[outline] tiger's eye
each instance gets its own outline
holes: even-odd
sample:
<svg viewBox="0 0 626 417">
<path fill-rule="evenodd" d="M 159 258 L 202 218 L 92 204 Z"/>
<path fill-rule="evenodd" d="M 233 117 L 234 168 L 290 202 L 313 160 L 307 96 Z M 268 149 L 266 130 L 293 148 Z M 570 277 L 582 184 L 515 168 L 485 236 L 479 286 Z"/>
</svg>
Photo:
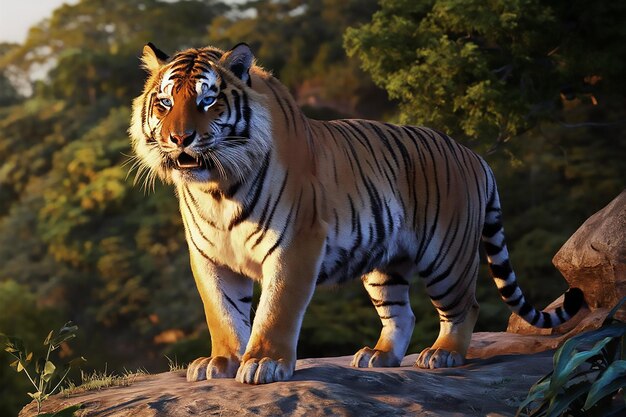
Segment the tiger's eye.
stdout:
<svg viewBox="0 0 626 417">
<path fill-rule="evenodd" d="M 172 106 L 172 102 L 171 99 L 167 98 L 162 98 L 161 97 L 160 102 L 164 107 L 169 108 Z"/>
<path fill-rule="evenodd" d="M 206 97 L 203 97 L 200 103 L 201 106 L 205 107 L 210 106 L 215 103 L 216 99 L 215 97 L 208 96 L 204 96 Z"/>
</svg>

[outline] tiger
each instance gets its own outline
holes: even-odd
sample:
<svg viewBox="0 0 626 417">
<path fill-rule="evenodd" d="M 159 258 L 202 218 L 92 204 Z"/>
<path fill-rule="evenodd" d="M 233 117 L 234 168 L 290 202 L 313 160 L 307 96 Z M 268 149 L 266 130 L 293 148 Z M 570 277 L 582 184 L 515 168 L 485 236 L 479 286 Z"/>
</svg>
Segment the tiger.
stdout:
<svg viewBox="0 0 626 417">
<path fill-rule="evenodd" d="M 250 46 L 242 43 L 227 51 L 212 46 L 182 50 L 171 57 L 149 42 L 144 48 L 141 60 L 147 75 L 143 92 L 134 99 L 129 132 L 134 153 L 150 177 L 173 185 L 181 213 L 193 276 L 202 301 L 211 340 L 211 355 L 190 362 L 185 376 L 189 382 L 218 378 L 233 378 L 244 384 L 264 384 L 291 379 L 295 369 L 297 343 L 304 313 L 318 284 L 336 284 L 360 277 L 383 326 L 375 347 L 365 346 L 352 356 L 352 367 L 399 367 L 408 349 L 415 321 L 409 300 L 409 288 L 412 278 L 419 276 L 440 319 L 440 332 L 433 345 L 420 352 L 414 366 L 432 369 L 463 366 L 479 311 L 475 294 L 481 240 L 491 274 L 503 301 L 524 320 L 539 328 L 555 327 L 569 320 L 580 309 L 584 299 L 581 289 L 571 288 L 565 293 L 563 305 L 549 312 L 536 309 L 526 300 L 511 266 L 502 224 L 500 199 L 492 170 L 479 155 L 435 129 L 358 119 L 321 121 L 307 118 L 285 86 L 257 63 Z M 253 322 L 250 317 L 254 281 L 260 283 L 261 292 Z"/>
</svg>

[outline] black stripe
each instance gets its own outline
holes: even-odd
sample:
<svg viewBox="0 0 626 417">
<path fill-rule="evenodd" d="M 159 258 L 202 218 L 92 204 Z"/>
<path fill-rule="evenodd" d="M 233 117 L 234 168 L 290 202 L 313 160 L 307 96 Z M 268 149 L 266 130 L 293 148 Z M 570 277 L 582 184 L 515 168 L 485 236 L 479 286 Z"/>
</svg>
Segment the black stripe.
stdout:
<svg viewBox="0 0 626 417">
<path fill-rule="evenodd" d="M 382 282 L 377 282 L 373 283 L 367 282 L 366 284 L 373 287 L 388 286 L 408 286 L 409 282 L 400 275 L 395 273 L 388 275 L 388 279 Z"/>
<path fill-rule="evenodd" d="M 212 246 L 216 245 L 203 233 L 201 228 L 198 224 L 194 215 L 190 207 L 186 196 L 184 191 L 183 193 L 183 198 L 186 208 L 187 206 L 188 211 L 187 211 L 191 217 L 193 223 L 195 227 L 195 230 L 197 230 L 203 239 Z"/>
<path fill-rule="evenodd" d="M 286 122 L 287 127 L 289 130 L 289 125 L 290 125 L 288 116 L 286 111 L 279 97 L 274 88 L 268 83 L 266 83 L 272 92 L 274 96 L 275 100 L 278 104 L 282 112 Z"/>
<path fill-rule="evenodd" d="M 260 223 L 257 228 L 253 235 L 257 233 L 263 231 L 259 237 L 255 242 L 252 247 L 253 250 L 257 245 L 259 245 L 265 236 L 266 233 L 271 224 L 275 212 L 278 206 L 287 183 L 288 176 L 289 172 L 286 172 L 278 195 L 270 212 L 265 223 L 263 224 Z"/>
<path fill-rule="evenodd" d="M 229 199 L 231 199 L 237 192 L 241 186 L 242 185 L 241 181 L 236 181 L 235 183 L 230 186 L 224 194 L 225 197 Z"/>
<path fill-rule="evenodd" d="M 363 178 L 365 186 L 369 196 L 370 200 L 370 208 L 372 212 L 374 220 L 374 224 L 376 229 L 376 236 L 375 245 L 377 246 L 382 244 L 385 239 L 386 235 L 383 216 L 381 200 L 380 194 L 376 190 L 375 186 L 369 179 Z"/>
<path fill-rule="evenodd" d="M 232 219 L 228 227 L 229 231 L 241 223 L 249 217 L 256 205 L 260 196 L 268 169 L 270 157 L 270 152 L 267 152 L 266 154 L 260 171 L 252 182 L 250 190 L 253 194 L 251 201 L 245 201 L 243 209 Z"/>
<path fill-rule="evenodd" d="M 237 125 L 241 119 L 242 114 L 241 109 L 241 101 L 239 93 L 234 89 L 232 89 L 231 92 L 234 101 L 233 106 L 235 110 L 235 120 L 231 129 L 231 136 L 235 136 L 239 134 L 236 130 Z"/>
<path fill-rule="evenodd" d="M 247 238 L 246 239 L 246 243 L 255 235 L 263 230 L 263 226 L 264 224 L 270 208 L 270 204 L 273 200 L 272 199 L 272 194 L 270 193 L 268 197 L 262 210 L 261 215 L 257 224 L 257 228 L 249 234 Z"/>
<path fill-rule="evenodd" d="M 494 224 L 485 223 L 483 229 L 482 234 L 484 237 L 491 238 L 496 234 L 502 229 L 502 224 L 500 223 L 492 223 Z"/>
<path fill-rule="evenodd" d="M 517 298 L 512 300 L 505 300 L 505 303 L 510 306 L 512 307 L 516 307 L 521 301 L 524 297 L 523 294 L 519 294 L 521 295 Z"/>
<path fill-rule="evenodd" d="M 356 230 L 357 224 L 356 211 L 353 200 L 352 199 L 350 195 L 348 195 L 349 205 L 350 203 L 351 219 L 351 233 L 353 234 Z"/>
<path fill-rule="evenodd" d="M 191 233 L 187 233 L 189 234 L 189 239 L 194 247 L 199 252 L 201 256 L 213 263 L 216 263 L 214 259 L 212 258 L 202 250 L 200 248 L 195 241 Z"/>
<path fill-rule="evenodd" d="M 226 106 L 227 113 L 226 118 L 227 122 L 230 119 L 232 111 L 231 110 L 230 104 L 226 95 L 223 91 L 219 91 L 221 92 L 217 95 L 217 99 Z"/>
<path fill-rule="evenodd" d="M 517 283 L 512 283 L 498 289 L 502 297 L 509 299 L 515 292 L 518 287 Z"/>
<path fill-rule="evenodd" d="M 502 251 L 504 245 L 500 246 L 493 244 L 489 242 L 483 242 L 484 249 L 488 256 L 492 256 L 496 255 Z"/>
<path fill-rule="evenodd" d="M 261 263 L 262 265 L 265 261 L 281 243 L 285 236 L 287 232 L 287 230 L 290 224 L 291 218 L 293 211 L 293 204 L 286 219 L 285 224 L 285 225 L 279 237 L 275 243 L 268 251 L 264 257 Z"/>
<path fill-rule="evenodd" d="M 533 318 L 530 322 L 530 324 L 534 326 L 535 325 L 537 324 L 541 316 L 541 312 L 537 311 L 538 310 L 533 310 Z"/>
<path fill-rule="evenodd" d="M 565 323 L 566 319 L 564 315 L 563 316 L 563 311 L 562 307 L 558 307 L 555 309 L 555 313 L 562 324 L 564 321 Z"/>
<path fill-rule="evenodd" d="M 244 313 L 240 310 L 234 301 L 223 291 L 222 292 L 222 293 L 225 298 L 232 307 L 236 309 L 237 312 L 241 315 L 245 317 Z"/>
<path fill-rule="evenodd" d="M 544 322 L 542 326 L 544 328 L 549 328 L 553 327 L 552 324 L 552 319 L 550 314 L 546 312 L 542 312 L 541 314 L 542 314 Z"/>
<path fill-rule="evenodd" d="M 380 300 L 372 298 L 370 298 L 372 302 L 375 307 L 379 307 L 396 305 L 403 306 L 407 304 L 407 302 L 405 301 L 396 301 Z"/>
<path fill-rule="evenodd" d="M 247 94 L 244 92 L 242 92 L 243 103 L 242 112 L 245 125 L 245 126 L 240 135 L 247 138 L 250 136 L 249 131 L 251 115 L 251 108 L 250 108 Z"/>
<path fill-rule="evenodd" d="M 520 309 L 519 308 L 518 315 L 519 315 L 523 317 L 530 313 L 533 309 L 532 305 L 530 303 L 526 302 L 525 301 Z"/>
<path fill-rule="evenodd" d="M 512 268 L 510 264 L 508 258 L 504 263 L 500 265 L 496 264 L 489 264 L 489 267 L 493 276 L 501 279 L 506 280 L 511 273 L 512 272 Z"/>
<path fill-rule="evenodd" d="M 210 219 L 209 219 L 203 214 L 199 204 L 195 197 L 188 188 L 186 184 L 183 191 L 186 192 L 190 199 L 196 211 L 200 218 L 210 226 L 214 228 L 219 229 L 216 224 Z"/>
</svg>

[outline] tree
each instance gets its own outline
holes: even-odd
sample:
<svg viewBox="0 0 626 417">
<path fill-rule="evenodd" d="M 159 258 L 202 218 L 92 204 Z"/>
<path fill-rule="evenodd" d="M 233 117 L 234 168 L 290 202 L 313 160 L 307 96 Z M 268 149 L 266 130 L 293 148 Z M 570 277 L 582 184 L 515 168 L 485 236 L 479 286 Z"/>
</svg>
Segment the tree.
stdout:
<svg viewBox="0 0 626 417">
<path fill-rule="evenodd" d="M 559 120 L 564 107 L 572 104 L 610 107 L 624 96 L 626 84 L 623 75 L 626 68 L 626 29 L 623 24 L 626 13 L 626 4 L 622 2 L 543 1 L 535 0 L 384 0 L 369 24 L 348 29 L 344 39 L 348 54 L 359 57 L 365 70 L 371 74 L 375 83 L 388 91 L 391 97 L 400 101 L 400 120 L 405 123 L 422 124 L 445 130 L 459 139 L 492 144 L 505 141 L 535 126 L 539 120 Z"/>
<path fill-rule="evenodd" d="M 239 13 L 217 17 L 211 26 L 207 42 L 227 50 L 243 40 L 250 45 L 260 65 L 271 71 L 289 88 L 309 116 L 323 118 L 353 116 L 380 117 L 390 107 L 384 93 L 373 85 L 370 79 L 359 69 L 356 60 L 347 59 L 342 47 L 342 33 L 347 26 L 367 21 L 376 8 L 376 0 L 352 0 L 339 2 L 330 0 L 260 0 L 246 2 L 239 6 Z"/>
</svg>

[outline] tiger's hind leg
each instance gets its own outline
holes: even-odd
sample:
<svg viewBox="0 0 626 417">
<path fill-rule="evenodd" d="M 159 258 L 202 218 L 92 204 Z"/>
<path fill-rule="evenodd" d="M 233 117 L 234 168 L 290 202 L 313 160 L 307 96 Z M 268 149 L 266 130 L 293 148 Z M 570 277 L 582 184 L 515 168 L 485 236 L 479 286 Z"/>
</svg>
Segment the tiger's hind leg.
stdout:
<svg viewBox="0 0 626 417">
<path fill-rule="evenodd" d="M 478 253 L 465 263 L 462 259 L 457 259 L 450 270 L 439 273 L 435 272 L 431 275 L 425 278 L 427 292 L 440 317 L 440 330 L 439 335 L 434 344 L 421 352 L 415 364 L 416 367 L 433 369 L 458 366 L 465 364 L 465 357 L 470 343 L 473 330 L 478 317 L 479 309 L 475 296 L 475 288 L 479 264 Z"/>
<path fill-rule="evenodd" d="M 394 367 L 399 366 L 407 350 L 414 327 L 415 318 L 411 309 L 409 299 L 409 283 L 404 277 L 408 275 L 406 270 L 402 271 L 394 270 L 386 271 L 376 270 L 362 277 L 365 287 L 379 315 L 383 327 L 378 341 L 374 348 L 364 347 L 354 355 L 351 365 L 355 367 Z"/>
</svg>

